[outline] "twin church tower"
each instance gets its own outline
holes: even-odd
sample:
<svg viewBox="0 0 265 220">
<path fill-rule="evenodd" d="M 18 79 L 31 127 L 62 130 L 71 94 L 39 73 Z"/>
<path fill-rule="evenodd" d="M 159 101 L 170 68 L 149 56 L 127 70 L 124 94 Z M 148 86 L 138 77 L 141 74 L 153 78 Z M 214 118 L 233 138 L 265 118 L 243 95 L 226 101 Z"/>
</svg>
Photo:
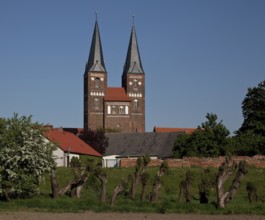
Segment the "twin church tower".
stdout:
<svg viewBox="0 0 265 220">
<path fill-rule="evenodd" d="M 84 74 L 84 130 L 92 129 L 93 130 L 101 128 L 106 130 L 109 129 L 114 131 L 131 133 L 136 132 L 145 132 L 145 76 L 141 61 L 136 35 L 135 27 L 133 23 L 126 58 L 121 79 L 122 87 L 108 87 L 107 81 L 108 76 L 104 61 L 99 29 L 97 20 L 96 19 L 89 55 Z"/>
</svg>

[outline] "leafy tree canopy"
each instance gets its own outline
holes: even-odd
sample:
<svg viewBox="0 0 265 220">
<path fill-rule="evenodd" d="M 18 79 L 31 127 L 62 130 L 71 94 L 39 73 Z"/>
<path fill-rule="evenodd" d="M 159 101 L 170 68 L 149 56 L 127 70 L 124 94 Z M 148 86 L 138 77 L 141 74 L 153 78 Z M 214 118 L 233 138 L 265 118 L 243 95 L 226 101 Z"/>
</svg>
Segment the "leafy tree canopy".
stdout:
<svg viewBox="0 0 265 220">
<path fill-rule="evenodd" d="M 104 154 L 108 145 L 108 139 L 105 134 L 105 131 L 103 129 L 99 129 L 95 130 L 88 129 L 88 131 L 84 134 L 85 135 L 81 138 L 98 152 L 102 154 Z"/>
<path fill-rule="evenodd" d="M 174 153 L 175 157 L 192 156 L 206 156 L 204 157 L 213 156 L 226 155 L 226 150 L 225 146 L 228 144 L 227 139 L 230 132 L 222 123 L 222 121 L 218 122 L 217 121 L 218 118 L 216 114 L 211 113 L 207 113 L 206 117 L 207 121 L 198 126 L 198 129 L 190 135 L 186 134 L 181 135 L 175 142 L 174 147 Z"/>
<path fill-rule="evenodd" d="M 262 136 L 254 134 L 252 131 L 247 131 L 249 132 L 240 133 L 240 135 L 233 137 L 230 142 L 233 146 L 234 152 L 237 155 L 253 156 L 257 154 L 265 154 L 265 136 Z"/>
<path fill-rule="evenodd" d="M 253 134 L 265 137 L 265 80 L 261 82 L 260 82 L 257 87 L 251 88 L 249 88 L 245 98 L 242 103 L 242 109 L 244 120 L 242 125 L 238 132 L 239 135 L 243 133 L 247 133 L 251 131 Z"/>
<path fill-rule="evenodd" d="M 242 103 L 242 109 L 244 120 L 239 130 L 235 132 L 238 135 L 234 139 L 236 144 L 237 154 L 242 155 L 246 155 L 265 154 L 265 80 L 258 84 L 258 86 L 253 88 L 249 88 L 245 98 Z"/>
<path fill-rule="evenodd" d="M 40 125 L 31 122 L 31 117 L 19 117 L 14 113 L 14 117 L 9 119 L 0 118 L 0 195 L 8 200 L 12 198 L 20 197 L 23 198 L 31 197 L 38 192 L 38 185 L 41 178 L 44 173 L 51 170 L 54 165 L 54 161 L 52 157 L 53 145 L 46 141 L 43 137 L 40 129 Z"/>
</svg>

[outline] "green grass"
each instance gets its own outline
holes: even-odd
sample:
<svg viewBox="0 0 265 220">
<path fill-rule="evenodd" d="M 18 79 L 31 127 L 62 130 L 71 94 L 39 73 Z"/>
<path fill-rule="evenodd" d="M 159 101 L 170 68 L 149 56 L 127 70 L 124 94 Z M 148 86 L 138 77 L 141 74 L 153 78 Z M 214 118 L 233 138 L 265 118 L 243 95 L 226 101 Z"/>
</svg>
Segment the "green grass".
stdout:
<svg viewBox="0 0 265 220">
<path fill-rule="evenodd" d="M 190 213 L 213 214 L 252 214 L 265 215 L 265 203 L 259 202 L 251 204 L 247 201 L 246 183 L 250 181 L 254 183 L 258 189 L 258 193 L 264 200 L 265 196 L 265 189 L 264 185 L 265 179 L 265 169 L 250 167 L 246 176 L 244 177 L 240 188 L 233 200 L 229 203 L 225 209 L 216 209 L 216 193 L 214 188 L 212 189 L 208 204 L 199 204 L 198 185 L 201 177 L 202 168 L 194 167 L 190 168 L 171 168 L 168 174 L 162 177 L 163 187 L 161 188 L 158 201 L 153 205 L 148 201 L 140 202 L 140 196 L 141 186 L 139 183 L 137 194 L 134 200 L 129 199 L 126 192 L 118 196 L 114 206 L 110 208 L 109 204 L 112 193 L 114 189 L 121 179 L 126 177 L 134 172 L 134 168 L 119 168 L 105 169 L 108 175 L 107 194 L 107 199 L 106 204 L 100 204 L 99 199 L 99 194 L 100 182 L 95 178 L 91 176 L 83 189 L 80 199 L 72 199 L 66 195 L 53 200 L 50 196 L 51 190 L 48 174 L 43 180 L 40 186 L 40 195 L 30 199 L 20 199 L 9 202 L 0 202 L 0 211 L 34 210 L 38 211 L 61 212 L 83 212 L 88 210 L 98 212 L 144 212 L 167 213 Z M 194 179 L 191 188 L 192 201 L 188 205 L 183 198 L 182 204 L 178 204 L 179 183 L 185 178 L 185 174 L 188 170 L 193 173 Z M 72 170 L 68 168 L 59 168 L 57 171 L 57 177 L 60 188 L 73 179 Z M 152 183 L 159 168 L 148 168 L 146 171 L 150 173 L 151 179 L 148 185 L 148 192 L 152 191 Z M 216 173 L 218 169 L 211 169 L 211 173 Z M 229 182 L 226 184 L 228 188 Z"/>
</svg>

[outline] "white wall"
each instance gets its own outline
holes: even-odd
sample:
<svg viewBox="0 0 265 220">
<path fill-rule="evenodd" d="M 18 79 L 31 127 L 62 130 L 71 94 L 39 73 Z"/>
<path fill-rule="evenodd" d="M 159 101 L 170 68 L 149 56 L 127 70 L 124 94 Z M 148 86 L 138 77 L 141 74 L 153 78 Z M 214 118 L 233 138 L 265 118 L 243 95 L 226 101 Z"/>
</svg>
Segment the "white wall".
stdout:
<svg viewBox="0 0 265 220">
<path fill-rule="evenodd" d="M 64 152 L 59 148 L 58 148 L 54 151 L 53 152 L 54 160 L 55 160 L 57 167 L 61 167 L 64 166 Z"/>
<path fill-rule="evenodd" d="M 57 149 L 53 151 L 53 156 L 56 163 L 57 167 L 67 167 L 67 156 L 69 156 L 69 164 L 72 158 L 73 157 L 77 157 L 78 159 L 80 158 L 79 154 L 76 154 L 65 152 L 56 145 L 55 145 Z M 48 139 L 44 137 L 44 141 L 47 142 L 53 143 L 48 140 Z"/>
<path fill-rule="evenodd" d="M 58 147 L 54 152 L 53 150 L 53 154 L 57 167 L 67 167 L 67 158 L 69 155 L 69 164 L 70 162 L 72 158 L 73 157 L 77 157 L 79 160 L 79 156 L 80 155 L 66 152 L 64 152 Z"/>
<path fill-rule="evenodd" d="M 70 162 L 73 157 L 77 157 L 79 159 L 80 158 L 79 154 L 75 154 L 71 153 L 70 154 L 66 153 L 64 153 L 64 166 L 67 167 L 67 157 L 69 154 L 69 164 Z"/>
<path fill-rule="evenodd" d="M 115 167 L 119 167 L 119 165 L 120 159 L 115 158 L 119 155 L 110 155 L 112 156 L 108 156 L 102 157 L 102 167 L 106 167 L 108 168 Z"/>
</svg>

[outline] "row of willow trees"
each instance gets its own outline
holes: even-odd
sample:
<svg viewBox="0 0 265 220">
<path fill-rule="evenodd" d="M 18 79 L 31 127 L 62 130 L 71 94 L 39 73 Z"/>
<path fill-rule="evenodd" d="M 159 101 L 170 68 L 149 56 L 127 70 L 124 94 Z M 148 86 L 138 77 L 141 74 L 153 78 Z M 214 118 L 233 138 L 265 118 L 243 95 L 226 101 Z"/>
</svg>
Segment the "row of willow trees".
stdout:
<svg viewBox="0 0 265 220">
<path fill-rule="evenodd" d="M 87 181 L 88 181 L 89 175 L 93 175 L 99 179 L 101 184 L 100 191 L 100 203 L 106 203 L 107 175 L 106 171 L 99 166 L 94 166 L 92 162 L 89 162 L 86 167 L 82 170 L 80 159 L 73 157 L 70 163 L 72 169 L 74 174 L 74 179 L 65 186 L 61 188 L 59 187 L 55 172 L 53 169 L 50 176 L 53 199 L 63 195 L 68 192 L 72 198 L 80 198 L 82 189 Z M 113 206 L 116 200 L 118 195 L 125 191 L 129 189 L 129 197 L 134 200 L 138 186 L 140 182 L 142 186 L 141 195 L 141 201 L 145 200 L 147 196 L 147 185 L 150 179 L 150 174 L 146 172 L 146 168 L 150 161 L 150 157 L 141 157 L 137 159 L 137 164 L 134 173 L 129 175 L 125 178 L 121 179 L 120 183 L 116 186 L 112 194 L 110 202 L 110 206 Z M 162 185 L 161 177 L 168 172 L 168 166 L 166 161 L 160 165 L 159 170 L 154 180 L 152 191 L 150 194 L 149 199 L 153 203 L 157 201 L 158 197 L 159 191 Z"/>
<path fill-rule="evenodd" d="M 228 156 L 220 167 L 217 173 L 213 175 L 209 169 L 203 170 L 200 183 L 198 185 L 198 192 L 200 200 L 200 203 L 208 203 L 208 199 L 211 189 L 215 188 L 217 196 L 217 208 L 225 208 L 227 204 L 232 200 L 239 188 L 243 177 L 248 173 L 247 164 L 244 160 L 237 163 L 229 157 Z M 123 192 L 127 191 L 128 198 L 133 200 L 135 199 L 138 185 L 141 185 L 140 200 L 144 201 L 148 200 L 152 203 L 157 202 L 160 190 L 163 185 L 162 176 L 168 173 L 169 169 L 167 162 L 163 161 L 160 166 L 156 175 L 155 178 L 151 178 L 149 173 L 146 170 L 151 158 L 148 157 L 139 157 L 134 172 L 127 177 L 121 179 L 120 183 L 114 188 L 109 202 L 110 206 L 113 206 L 118 196 Z M 103 169 L 99 166 L 94 167 L 90 162 L 85 169 L 81 169 L 81 164 L 78 158 L 73 158 L 71 162 L 71 167 L 74 174 L 74 179 L 65 186 L 60 188 L 57 181 L 54 170 L 51 174 L 51 183 L 53 199 L 63 195 L 68 191 L 71 198 L 80 198 L 82 189 L 89 177 L 89 175 L 94 175 L 99 179 L 101 184 L 100 191 L 100 203 L 106 203 L 107 183 L 108 176 L 105 169 Z M 191 187 L 193 180 L 193 174 L 187 170 L 185 179 L 180 182 L 179 189 L 178 202 L 181 204 L 184 198 L 187 203 L 191 202 Z M 257 191 L 253 183 L 249 182 L 247 186 L 248 197 L 250 202 L 254 201 L 258 201 Z M 233 179 L 227 191 L 224 186 L 229 178 L 233 176 Z M 151 179 L 153 180 L 152 189 L 150 193 L 147 192 L 148 187 L 147 186 Z"/>
</svg>

